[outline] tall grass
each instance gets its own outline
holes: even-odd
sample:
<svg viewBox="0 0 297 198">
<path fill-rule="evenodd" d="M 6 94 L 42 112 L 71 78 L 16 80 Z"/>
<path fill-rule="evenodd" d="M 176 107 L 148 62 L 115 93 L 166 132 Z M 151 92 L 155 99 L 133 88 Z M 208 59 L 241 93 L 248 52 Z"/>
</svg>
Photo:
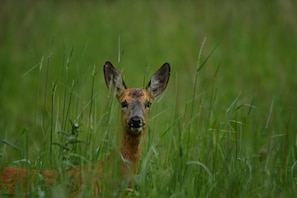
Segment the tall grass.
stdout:
<svg viewBox="0 0 297 198">
<path fill-rule="evenodd" d="M 170 62 L 172 69 L 168 89 L 153 105 L 147 133 L 143 143 L 143 155 L 135 186 L 129 194 L 133 197 L 296 197 L 296 189 L 296 116 L 296 65 L 295 50 L 297 42 L 296 33 L 296 3 L 292 1 L 273 1 L 269 3 L 254 1 L 244 2 L 228 1 L 220 2 L 212 1 L 206 2 L 144 2 L 132 0 L 124 3 L 119 1 L 94 3 L 36 2 L 32 5 L 24 1 L 16 6 L 10 1 L 5 1 L 1 7 L 1 24 L 5 24 L 1 30 L 0 60 L 1 64 L 0 83 L 1 100 L 0 139 L 1 168 L 7 166 L 16 166 L 31 169 L 56 169 L 61 171 L 77 164 L 89 164 L 103 160 L 114 149 L 118 150 L 120 128 L 118 104 L 104 84 L 102 66 L 105 60 L 118 61 L 117 68 L 123 72 L 128 87 L 139 87 L 146 84 L 152 72 L 164 62 Z M 70 179 L 64 174 L 57 184 L 48 188 L 37 182 L 32 184 L 32 196 L 41 197 L 50 195 L 63 197 L 68 194 L 67 185 Z M 114 193 L 114 185 L 106 190 L 106 196 Z M 91 195 L 87 184 L 84 196 Z M 126 191 L 120 188 L 119 193 Z"/>
</svg>

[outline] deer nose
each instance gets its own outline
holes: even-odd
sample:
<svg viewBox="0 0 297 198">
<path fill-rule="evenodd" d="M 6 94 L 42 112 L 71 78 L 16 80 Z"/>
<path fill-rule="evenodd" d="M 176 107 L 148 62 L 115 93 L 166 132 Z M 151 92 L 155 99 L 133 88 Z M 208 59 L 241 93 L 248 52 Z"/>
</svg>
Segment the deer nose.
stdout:
<svg viewBox="0 0 297 198">
<path fill-rule="evenodd" d="M 138 116 L 133 116 L 135 117 L 131 117 L 128 124 L 131 129 L 138 130 L 138 131 L 141 130 L 142 126 L 143 126 L 143 122 L 142 118 Z"/>
</svg>

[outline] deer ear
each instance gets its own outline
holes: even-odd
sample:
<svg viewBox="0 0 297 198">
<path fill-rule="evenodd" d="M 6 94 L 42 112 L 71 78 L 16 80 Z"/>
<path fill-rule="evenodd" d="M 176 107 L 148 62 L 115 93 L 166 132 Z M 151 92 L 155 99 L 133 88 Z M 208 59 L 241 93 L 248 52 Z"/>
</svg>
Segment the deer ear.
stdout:
<svg viewBox="0 0 297 198">
<path fill-rule="evenodd" d="M 170 67 L 169 63 L 164 63 L 162 67 L 151 77 L 151 79 L 148 84 L 146 88 L 153 96 L 154 97 L 155 97 L 161 94 L 166 88 L 169 80 L 170 74 Z"/>
<path fill-rule="evenodd" d="M 121 96 L 120 95 L 127 87 L 121 75 L 114 67 L 111 62 L 107 61 L 104 65 L 104 75 L 106 84 L 109 89 L 113 89 L 115 92 L 117 97 Z"/>
</svg>

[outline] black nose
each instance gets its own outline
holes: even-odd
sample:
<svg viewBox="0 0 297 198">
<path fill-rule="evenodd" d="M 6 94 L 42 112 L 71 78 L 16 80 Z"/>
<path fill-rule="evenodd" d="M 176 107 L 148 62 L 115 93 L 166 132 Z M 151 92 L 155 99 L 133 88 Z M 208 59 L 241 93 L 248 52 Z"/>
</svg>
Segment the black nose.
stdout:
<svg viewBox="0 0 297 198">
<path fill-rule="evenodd" d="M 143 122 L 141 117 L 137 116 L 135 116 L 130 119 L 128 124 L 130 128 L 139 128 L 143 126 Z"/>
</svg>

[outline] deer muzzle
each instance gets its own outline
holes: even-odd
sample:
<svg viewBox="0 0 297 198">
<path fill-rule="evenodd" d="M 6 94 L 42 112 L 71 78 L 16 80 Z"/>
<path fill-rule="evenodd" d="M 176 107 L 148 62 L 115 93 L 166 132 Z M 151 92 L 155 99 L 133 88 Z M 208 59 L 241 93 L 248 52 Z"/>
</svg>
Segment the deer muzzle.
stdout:
<svg viewBox="0 0 297 198">
<path fill-rule="evenodd" d="M 142 118 L 138 116 L 133 116 L 135 117 L 131 117 L 128 123 L 128 127 L 130 128 L 132 133 L 135 135 L 139 134 L 143 129 L 144 125 L 143 119 Z"/>
</svg>

